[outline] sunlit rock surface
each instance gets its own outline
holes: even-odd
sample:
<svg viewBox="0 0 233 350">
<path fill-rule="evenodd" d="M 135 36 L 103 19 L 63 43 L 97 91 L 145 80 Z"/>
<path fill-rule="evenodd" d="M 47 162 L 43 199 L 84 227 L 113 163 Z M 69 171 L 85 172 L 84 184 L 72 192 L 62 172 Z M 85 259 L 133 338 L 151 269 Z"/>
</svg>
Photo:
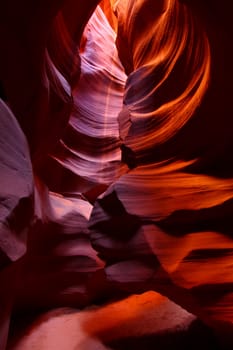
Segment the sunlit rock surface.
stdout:
<svg viewBox="0 0 233 350">
<path fill-rule="evenodd" d="M 195 313 L 208 320 L 220 320 L 233 323 L 233 276 L 232 272 L 233 250 L 232 230 L 233 188 L 233 174 L 232 141 L 228 131 L 232 129 L 232 108 L 229 104 L 229 93 L 223 95 L 221 90 L 229 86 L 229 78 L 221 75 L 225 63 L 232 78 L 232 69 L 227 58 L 226 62 L 220 54 L 229 47 L 229 56 L 232 57 L 232 47 L 228 36 L 230 32 L 223 35 L 227 15 L 218 21 L 219 37 L 215 38 L 215 29 L 212 21 L 218 16 L 215 3 L 212 8 L 213 13 L 207 16 L 208 10 L 205 6 L 182 3 L 178 1 L 160 1 L 155 4 L 151 1 L 134 1 L 116 1 L 115 6 L 119 24 L 117 43 L 120 57 L 129 76 L 126 85 L 123 108 L 119 115 L 119 123 L 120 133 L 123 143 L 122 149 L 123 159 L 132 170 L 115 182 L 95 203 L 90 222 L 93 232 L 91 236 L 94 248 L 100 252 L 101 258 L 107 262 L 106 276 L 116 287 L 130 291 L 143 291 L 151 288 L 163 293 Z"/>
<path fill-rule="evenodd" d="M 48 307 L 62 305 L 83 306 L 89 303 L 105 289 L 105 284 L 103 270 L 104 262 L 97 257 L 97 253 L 91 246 L 89 235 L 88 223 L 92 208 L 91 202 L 127 169 L 127 165 L 122 165 L 117 117 L 122 105 L 124 83 L 126 78 L 125 74 L 119 60 L 115 44 L 115 34 L 99 6 L 95 12 L 84 31 L 81 58 L 81 74 L 80 79 L 73 88 L 73 110 L 63 137 L 55 151 L 48 159 L 45 168 L 42 172 L 42 178 L 49 187 L 49 191 L 37 175 L 36 188 L 36 221 L 29 232 L 28 249 L 24 263 L 25 269 L 16 304 L 18 308 Z"/>
<path fill-rule="evenodd" d="M 32 349 L 44 350 L 51 349 L 63 350 L 67 349 L 71 350 L 76 349 L 82 350 L 127 349 L 171 349 L 194 349 L 201 346 L 207 349 L 219 349 L 216 340 L 210 330 L 202 324 L 191 314 L 159 294 L 151 292 L 147 292 L 139 296 L 134 295 L 130 297 L 101 306 L 96 306 L 80 311 L 73 309 L 58 309 L 39 316 L 30 326 L 21 326 L 21 330 L 17 333 L 16 322 L 11 332 L 12 340 L 8 349 L 15 350 L 27 350 Z"/>
<path fill-rule="evenodd" d="M 129 291 L 134 290 L 141 291 L 152 288 L 168 295 L 178 301 L 180 292 L 179 288 L 173 297 L 170 293 L 172 284 L 183 288 L 193 296 L 197 297 L 201 305 L 208 310 L 208 314 L 214 317 L 232 321 L 231 297 L 232 271 L 232 252 L 233 244 L 231 234 L 232 220 L 231 216 L 232 208 L 232 181 L 222 181 L 210 177 L 193 175 L 182 172 L 182 168 L 174 165 L 155 168 L 148 166 L 136 168 L 116 182 L 95 204 L 90 223 L 93 230 L 91 237 L 94 248 L 100 252 L 101 258 L 109 262 L 106 270 L 107 278 L 119 287 Z M 184 298 L 189 296 L 184 294 L 183 300 L 179 300 L 183 306 L 188 307 Z M 196 307 L 195 302 L 192 307 L 193 313 Z"/>
<path fill-rule="evenodd" d="M 124 88 L 126 77 L 119 59 L 115 43 L 116 35 L 99 6 L 94 13 L 84 31 L 81 43 L 81 75 L 79 80 L 73 90 L 73 109 L 63 137 L 48 161 L 47 169 L 50 171 L 44 175 L 51 189 L 61 192 L 78 192 L 83 193 L 92 189 L 97 185 L 108 185 L 118 178 L 127 167 L 121 163 L 121 155 L 119 133 L 119 128 L 117 118 L 122 106 Z"/>
</svg>

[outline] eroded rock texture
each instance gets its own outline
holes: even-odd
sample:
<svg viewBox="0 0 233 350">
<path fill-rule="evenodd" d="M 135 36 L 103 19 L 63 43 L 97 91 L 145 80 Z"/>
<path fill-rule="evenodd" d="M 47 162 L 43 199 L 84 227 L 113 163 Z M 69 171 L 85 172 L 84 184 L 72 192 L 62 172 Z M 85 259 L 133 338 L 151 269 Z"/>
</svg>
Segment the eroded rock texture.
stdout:
<svg viewBox="0 0 233 350">
<path fill-rule="evenodd" d="M 126 76 L 124 72 L 118 56 L 115 41 L 116 34 L 111 27 L 100 7 L 98 7 L 86 27 L 82 37 L 80 58 L 81 60 L 81 75 L 77 85 L 73 88 L 73 98 L 74 106 L 67 126 L 64 135 L 48 161 L 49 175 L 46 170 L 46 175 L 50 188 L 63 192 L 78 192 L 83 193 L 92 191 L 95 187 L 98 195 L 98 187 L 101 191 L 119 177 L 126 167 L 121 162 L 121 157 L 119 131 L 117 118 L 122 106 L 123 93 Z"/>
<path fill-rule="evenodd" d="M 123 108 L 119 115 L 120 134 L 123 142 L 122 151 L 124 160 L 132 170 L 118 180 L 97 200 L 92 213 L 90 224 L 93 230 L 92 237 L 93 246 L 100 252 L 102 259 L 107 262 L 106 273 L 107 278 L 118 287 L 133 292 L 152 288 L 165 294 L 195 312 L 205 313 L 204 317 L 232 322 L 232 285 L 232 217 L 233 171 L 232 144 L 229 132 L 232 128 L 230 100 L 227 92 L 223 95 L 229 85 L 228 77 L 223 78 L 223 66 L 232 78 L 232 69 L 227 58 L 223 58 L 223 52 L 228 49 L 228 55 L 232 58 L 232 48 L 229 43 L 229 33 L 223 32 L 227 16 L 217 21 L 218 38 L 213 22 L 218 16 L 214 3 L 210 15 L 204 5 L 171 1 L 138 1 L 118 1 L 115 5 L 119 23 L 117 45 L 121 59 L 129 75 L 126 84 Z"/>
<path fill-rule="evenodd" d="M 85 29 L 82 40 L 81 61 L 81 75 L 79 81 L 72 87 L 73 101 L 73 109 L 63 137 L 53 152 L 47 154 L 46 166 L 39 172 L 49 189 L 45 185 L 37 175 L 36 180 L 36 218 L 35 223 L 29 233 L 28 250 L 24 263 L 25 269 L 22 280 L 17 301 L 17 307 L 45 307 L 60 305 L 70 305 L 81 306 L 89 304 L 92 299 L 96 298 L 105 287 L 103 268 L 104 264 L 97 256 L 97 252 L 92 248 L 89 235 L 88 224 L 92 208 L 92 203 L 98 195 L 104 191 L 110 183 L 114 182 L 128 166 L 122 164 L 121 158 L 119 132 L 117 117 L 122 105 L 124 82 L 126 77 L 119 60 L 114 42 L 116 35 L 104 15 L 100 7 L 98 7 Z"/>
<path fill-rule="evenodd" d="M 25 242 L 21 244 L 18 238 L 13 250 L 2 247 L 13 238 L 23 236 L 26 228 L 28 232 L 27 251 L 21 260 L 21 276 L 17 285 L 15 305 L 19 308 L 90 305 L 97 297 L 104 299 L 110 291 L 118 298 L 122 291 L 133 293 L 156 290 L 207 322 L 226 321 L 230 327 L 233 321 L 233 243 L 232 236 L 233 182 L 231 85 L 233 76 L 232 61 L 232 29 L 227 0 L 220 8 L 217 1 L 213 1 L 141 0 L 102 1 L 90 0 L 84 3 L 72 0 L 36 2 L 33 6 L 26 0 L 17 3 L 13 0 L 3 2 L 1 17 L 1 39 L 0 76 L 2 92 L 12 112 L 1 103 L 1 182 L 3 223 L 0 234 L 0 261 L 2 270 L 6 262 L 18 260 L 25 252 Z M 19 203 L 23 209 L 20 220 L 8 225 L 8 217 L 12 218 Z M 10 229 L 6 233 L 5 221 Z M 18 126 L 11 112 L 19 122 Z M 26 135 L 28 146 L 22 133 Z"/>
</svg>

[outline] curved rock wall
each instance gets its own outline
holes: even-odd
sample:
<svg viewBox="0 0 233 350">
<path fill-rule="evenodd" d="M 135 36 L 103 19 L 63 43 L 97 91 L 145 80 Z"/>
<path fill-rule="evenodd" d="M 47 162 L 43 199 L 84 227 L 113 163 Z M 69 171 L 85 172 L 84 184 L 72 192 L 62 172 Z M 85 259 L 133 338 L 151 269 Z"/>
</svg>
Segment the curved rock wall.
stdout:
<svg viewBox="0 0 233 350">
<path fill-rule="evenodd" d="M 117 44 L 121 60 L 129 76 L 126 83 L 123 108 L 119 115 L 119 122 L 123 159 L 131 170 L 114 183 L 96 202 L 91 216 L 90 225 L 93 231 L 91 235 L 94 248 L 99 251 L 102 259 L 107 262 L 106 275 L 113 285 L 130 292 L 143 291 L 151 288 L 163 293 L 194 312 L 205 313 L 204 317 L 232 322 L 232 217 L 233 173 L 232 142 L 227 130 L 232 129 L 231 110 L 228 93 L 223 94 L 229 83 L 227 75 L 223 80 L 223 65 L 226 64 L 225 69 L 232 76 L 232 66 L 221 56 L 227 50 L 232 58 L 232 53 L 227 34 L 223 33 L 225 24 L 222 19 L 217 22 L 219 38 L 213 25 L 213 19 L 218 17 L 216 12 L 208 16 L 204 7 L 172 1 L 136 1 L 115 1 L 115 11 L 118 17 L 118 33 Z M 223 162 L 220 157 L 228 161 Z"/>
<path fill-rule="evenodd" d="M 3 96 L 26 136 L 28 144 L 8 107 L 1 103 L 1 183 L 2 199 L 1 212 L 7 217 L 13 215 L 18 202 L 22 207 L 22 221 L 28 228 L 27 252 L 21 259 L 21 273 L 16 290 L 16 306 L 20 308 L 47 307 L 62 305 L 85 306 L 97 298 L 118 297 L 122 292 L 133 293 L 155 290 L 163 294 L 206 321 L 226 321 L 231 325 L 233 318 L 232 268 L 233 254 L 232 228 L 233 191 L 232 124 L 231 88 L 232 78 L 232 31 L 227 4 L 218 11 L 217 1 L 207 2 L 168 0 L 134 0 L 102 1 L 100 7 L 97 0 L 86 1 L 84 5 L 74 0 L 41 2 L 32 6 L 25 0 L 18 5 L 13 1 L 4 1 L 1 14 L 1 37 L 0 77 Z M 25 253 L 25 241 L 6 253 L 5 243 L 16 236 L 14 229 L 5 232 L 1 227 L 0 238 L 1 270 L 11 261 L 17 260 Z M 14 220 L 17 236 L 22 238 L 22 223 Z M 28 197 L 29 207 L 21 201 Z"/>
</svg>

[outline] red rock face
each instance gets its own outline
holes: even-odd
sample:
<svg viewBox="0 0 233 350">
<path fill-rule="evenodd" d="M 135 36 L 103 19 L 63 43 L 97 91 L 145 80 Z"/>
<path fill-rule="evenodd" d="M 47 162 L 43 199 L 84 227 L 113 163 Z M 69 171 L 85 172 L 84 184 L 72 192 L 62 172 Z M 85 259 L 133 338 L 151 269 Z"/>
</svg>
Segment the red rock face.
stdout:
<svg viewBox="0 0 233 350">
<path fill-rule="evenodd" d="M 223 62 L 220 57 L 223 47 L 228 46 L 227 38 L 221 39 L 216 38 L 211 16 L 206 16 L 205 9 L 197 6 L 182 4 L 177 1 L 162 1 L 155 4 L 151 1 L 117 1 L 115 8 L 119 22 L 117 44 L 121 60 L 126 70 L 130 74 L 126 83 L 123 108 L 119 115 L 119 124 L 122 146 L 123 159 L 132 170 L 118 180 L 99 198 L 94 206 L 90 222 L 93 232 L 91 236 L 94 248 L 100 252 L 101 256 L 107 263 L 106 276 L 115 285 L 130 292 L 143 291 L 151 288 L 161 292 L 197 313 L 205 312 L 210 318 L 232 321 L 232 218 L 231 220 L 233 187 L 232 174 L 232 143 L 227 135 L 218 132 L 227 126 L 231 129 L 232 123 L 226 111 L 229 105 L 227 95 L 223 96 L 220 90 L 228 84 L 228 77 L 224 80 L 220 73 Z M 220 127 L 219 122 L 220 110 L 223 119 Z M 229 159 L 223 164 L 219 158 Z M 218 21 L 219 31 L 223 29 Z M 229 55 L 233 54 L 230 47 Z M 224 142 L 225 137 L 230 141 Z"/>
<path fill-rule="evenodd" d="M 25 0 L 19 6 L 14 0 L 3 3 L 1 30 L 3 34 L 1 39 L 0 78 L 4 96 L 12 112 L 1 103 L 0 156 L 2 164 L 0 189 L 3 200 L 1 207 L 0 258 L 1 268 L 22 256 L 22 278 L 17 288 L 16 307 L 84 306 L 114 290 L 117 297 L 122 290 L 131 293 L 154 290 L 163 294 L 206 321 L 233 321 L 233 270 L 232 212 L 233 206 L 232 109 L 231 105 L 232 57 L 231 37 L 232 33 L 227 7 L 219 15 L 215 1 L 208 5 L 195 2 L 140 0 L 102 1 L 100 8 L 97 0 L 87 1 L 83 4 L 73 0 L 41 2 L 32 6 Z M 26 255 L 25 230 L 29 229 Z M 12 12 L 13 5 L 18 7 Z"/>
</svg>

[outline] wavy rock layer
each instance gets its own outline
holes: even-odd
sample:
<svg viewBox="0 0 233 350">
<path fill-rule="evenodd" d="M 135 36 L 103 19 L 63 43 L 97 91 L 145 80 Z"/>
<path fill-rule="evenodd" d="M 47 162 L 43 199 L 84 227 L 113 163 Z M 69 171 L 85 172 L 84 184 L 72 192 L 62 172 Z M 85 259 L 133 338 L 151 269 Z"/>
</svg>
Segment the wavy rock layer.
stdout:
<svg viewBox="0 0 233 350">
<path fill-rule="evenodd" d="M 47 307 L 63 305 L 83 306 L 88 304 L 105 289 L 105 282 L 103 276 L 103 262 L 97 257 L 97 253 L 91 246 L 88 228 L 88 223 L 92 207 L 90 203 L 128 167 L 121 163 L 119 132 L 117 117 L 122 106 L 124 85 L 126 77 L 118 57 L 114 41 L 116 35 L 99 6 L 86 27 L 82 38 L 81 67 L 81 77 L 72 90 L 74 107 L 63 137 L 53 154 L 48 159 L 46 165 L 46 172 L 42 177 L 52 191 L 48 191 L 41 180 L 37 177 L 36 186 L 36 212 L 37 220 L 29 233 L 28 251 L 25 258 L 22 282 L 18 292 L 17 307 Z"/>
<path fill-rule="evenodd" d="M 120 176 L 126 167 L 122 165 L 120 148 L 119 129 L 117 120 L 118 114 L 122 106 L 124 86 L 126 78 L 119 60 L 115 44 L 115 39 L 116 35 L 99 6 L 86 26 L 83 36 L 80 56 L 81 60 L 81 74 L 80 79 L 77 85 L 73 90 L 74 106 L 64 135 L 55 151 L 51 156 L 49 163 L 51 174 L 48 182 L 51 189 L 61 192 L 79 192 L 83 193 L 92 189 L 97 185 L 103 185 L 107 186 Z M 60 184 L 56 176 L 59 172 L 61 175 Z"/>
<path fill-rule="evenodd" d="M 0 121 L 1 125 L 0 134 L 0 172 L 1 174 L 0 189 L 0 269 L 9 263 L 17 260 L 26 252 L 26 231 L 33 215 L 33 201 L 34 187 L 31 163 L 27 142 L 15 118 L 5 103 L 1 99 L 0 104 Z"/>
<path fill-rule="evenodd" d="M 102 278 L 98 271 L 103 268 L 103 262 L 97 257 L 97 253 L 91 247 L 87 225 L 92 208 L 91 204 L 81 198 L 69 198 L 50 192 L 41 184 L 37 188 L 37 219 L 29 232 L 27 253 L 23 259 L 22 274 L 21 280 L 18 288 L 16 304 L 17 308 L 21 310 L 30 308 L 33 309 L 57 306 L 63 306 L 67 305 L 79 307 L 89 304 L 93 298 L 98 296 L 99 291 L 102 287 L 95 282 L 97 274 L 100 282 Z"/>
<path fill-rule="evenodd" d="M 3 1 L 1 13 L 1 34 L 0 81 L 4 96 L 19 122 L 19 126 L 6 106 L 1 104 L 0 156 L 1 160 L 1 206 L 0 259 L 1 267 L 20 258 L 25 252 L 24 227 L 30 227 L 27 252 L 21 261 L 21 279 L 15 289 L 17 307 L 21 308 L 66 305 L 85 306 L 110 289 L 118 297 L 123 290 L 132 293 L 156 290 L 208 322 L 225 320 L 232 328 L 233 316 L 233 261 L 232 220 L 233 198 L 232 118 L 231 87 L 233 78 L 232 61 L 232 28 L 227 6 L 219 12 L 217 2 L 133 0 L 103 1 L 91 18 L 98 1 L 90 0 L 83 3 L 75 0 L 34 2 L 32 7 L 28 0 L 17 1 Z M 27 137 L 31 154 L 35 181 L 34 185 L 28 148 L 20 127 Z M 113 5 L 116 20 L 110 10 Z M 34 221 L 30 226 L 30 219 L 34 213 Z"/>
<path fill-rule="evenodd" d="M 186 173 L 183 169 L 183 164 L 177 165 L 172 164 L 162 167 L 145 166 L 136 168 L 116 182 L 95 204 L 90 223 L 93 230 L 91 237 L 94 248 L 100 252 L 101 258 L 107 262 L 106 274 L 108 279 L 119 287 L 129 291 L 141 291 L 152 288 L 167 295 L 185 307 L 189 306 L 193 312 L 198 312 L 194 300 L 190 303 L 191 295 L 198 299 L 200 305 L 208 310 L 208 314 L 217 319 L 232 320 L 231 300 L 232 296 L 232 255 L 233 243 L 231 235 L 232 227 L 231 213 L 233 204 L 232 199 L 233 191 L 232 180 L 222 182 L 221 180 L 201 175 L 193 175 Z M 171 284 L 179 287 L 172 295 Z M 183 300 L 179 300 L 182 288 L 184 293 Z"/>
<path fill-rule="evenodd" d="M 221 50 L 229 45 L 229 41 L 224 37 L 214 39 L 214 29 L 210 18 L 205 16 L 204 8 L 193 7 L 176 1 L 162 1 L 152 5 L 152 1 L 135 1 L 116 1 L 116 10 L 119 25 L 117 42 L 120 57 L 129 75 L 124 96 L 124 106 L 119 116 L 120 132 L 123 143 L 123 158 L 132 170 L 114 183 L 95 203 L 90 222 L 93 246 L 107 264 L 105 271 L 108 280 L 119 288 L 132 292 L 153 289 L 162 293 L 207 320 L 221 320 L 233 323 L 233 276 L 232 272 L 233 250 L 232 230 L 233 188 L 232 168 L 233 170 L 232 145 L 228 132 L 221 134 L 222 128 L 232 129 L 232 121 L 229 117 L 232 109 L 229 105 L 228 95 L 222 95 L 221 89 L 229 84 L 228 77 L 223 80 L 221 74 L 223 63 L 220 57 Z M 232 68 L 229 63 L 228 69 L 231 76 Z M 221 109 L 221 125 L 219 121 L 219 113 Z M 228 160 L 223 164 L 221 156 Z M 214 98 L 219 91 L 218 99 Z M 228 55 L 232 54 L 231 47 Z M 154 7 L 154 14 L 150 11 Z"/>
</svg>

